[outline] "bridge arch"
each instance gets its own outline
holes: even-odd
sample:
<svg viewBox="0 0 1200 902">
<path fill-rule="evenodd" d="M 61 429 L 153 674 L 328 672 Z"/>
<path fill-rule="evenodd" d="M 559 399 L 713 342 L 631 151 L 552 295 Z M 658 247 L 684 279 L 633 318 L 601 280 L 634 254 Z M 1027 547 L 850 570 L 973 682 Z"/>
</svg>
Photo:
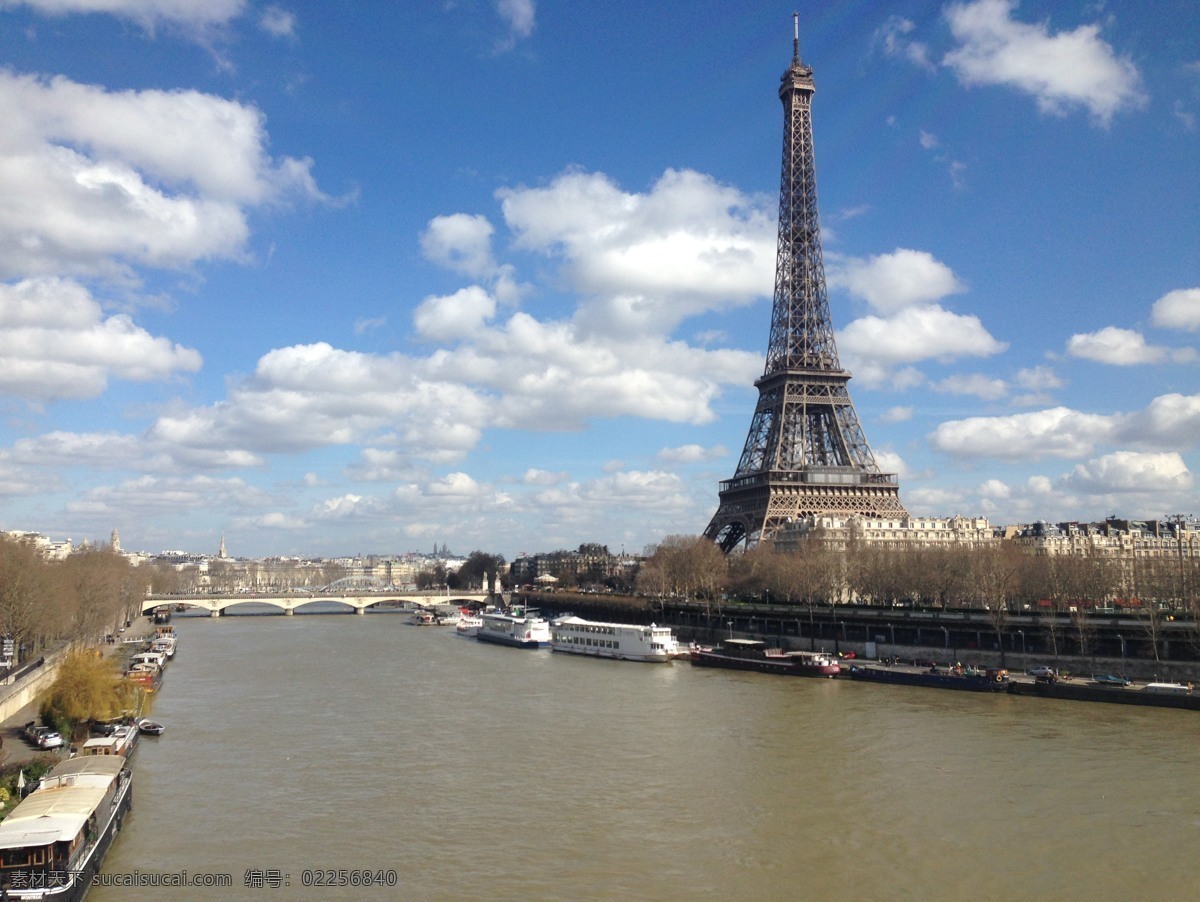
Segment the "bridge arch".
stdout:
<svg viewBox="0 0 1200 902">
<path fill-rule="evenodd" d="M 298 609 L 311 604 L 323 602 L 336 602 L 359 614 L 384 602 L 406 602 L 418 606 L 427 607 L 448 605 L 461 606 L 472 603 L 486 603 L 496 598 L 486 593 L 462 593 L 454 595 L 423 593 L 367 592 L 359 591 L 275 594 L 248 594 L 244 593 L 177 596 L 147 596 L 140 605 L 143 614 L 165 607 L 169 609 L 182 605 L 208 611 L 211 616 L 219 616 L 228 609 L 246 604 L 262 604 L 277 608 L 283 615 L 291 615 Z"/>
</svg>

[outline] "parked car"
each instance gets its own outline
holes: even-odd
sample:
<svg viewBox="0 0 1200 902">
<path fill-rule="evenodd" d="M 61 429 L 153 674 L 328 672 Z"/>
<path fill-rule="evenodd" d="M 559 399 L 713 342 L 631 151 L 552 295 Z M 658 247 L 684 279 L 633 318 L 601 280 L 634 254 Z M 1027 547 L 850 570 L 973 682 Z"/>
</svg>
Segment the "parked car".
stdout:
<svg viewBox="0 0 1200 902">
<path fill-rule="evenodd" d="M 57 731 L 47 730 L 40 735 L 37 742 L 40 748 L 47 749 L 61 748 L 65 743 L 63 738 Z"/>
<path fill-rule="evenodd" d="M 1043 677 L 1056 676 L 1057 674 L 1054 668 L 1047 666 L 1039 666 L 1028 670 L 1027 673 L 1035 677 Z"/>
</svg>

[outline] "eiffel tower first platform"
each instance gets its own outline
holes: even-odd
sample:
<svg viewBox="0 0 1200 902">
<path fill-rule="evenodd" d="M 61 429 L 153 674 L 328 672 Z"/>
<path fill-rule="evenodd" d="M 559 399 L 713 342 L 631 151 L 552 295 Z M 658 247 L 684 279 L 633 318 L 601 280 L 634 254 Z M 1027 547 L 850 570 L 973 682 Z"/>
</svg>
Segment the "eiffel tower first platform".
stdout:
<svg viewBox="0 0 1200 902">
<path fill-rule="evenodd" d="M 703 534 L 726 552 L 770 540 L 787 524 L 828 513 L 890 519 L 906 518 L 896 475 L 882 473 L 866 440 L 847 388 L 851 375 L 840 367 L 829 311 L 819 229 L 810 101 L 815 90 L 811 69 L 800 61 L 797 19 L 792 63 L 781 78 L 779 93 L 785 111 L 775 287 L 765 373 L 756 382 L 760 395 L 734 477 L 720 483 L 719 508 Z"/>
</svg>

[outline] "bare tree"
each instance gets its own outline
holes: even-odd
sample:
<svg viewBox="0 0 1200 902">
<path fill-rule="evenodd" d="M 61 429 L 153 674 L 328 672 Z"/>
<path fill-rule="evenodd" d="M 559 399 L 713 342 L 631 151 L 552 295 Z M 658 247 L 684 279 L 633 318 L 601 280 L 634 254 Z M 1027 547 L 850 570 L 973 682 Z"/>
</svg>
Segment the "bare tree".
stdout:
<svg viewBox="0 0 1200 902">
<path fill-rule="evenodd" d="M 979 548 L 974 551 L 971 558 L 971 591 L 977 606 L 984 609 L 989 623 L 995 633 L 1000 652 L 1002 666 L 1006 666 L 1006 652 L 1004 646 L 1004 632 L 1008 622 L 1010 604 L 1016 588 L 1021 565 L 1021 551 L 1014 546 L 1005 543 L 1000 545 Z"/>
<path fill-rule="evenodd" d="M 668 536 L 655 549 L 649 560 L 644 563 L 642 569 L 646 575 L 639 574 L 639 587 L 653 588 L 661 595 L 677 595 L 686 598 L 693 596 L 705 600 L 707 615 L 711 621 L 713 602 L 717 604 L 717 616 L 721 615 L 721 596 L 728 584 L 729 566 L 725 556 L 715 544 L 701 536 Z"/>
<path fill-rule="evenodd" d="M 48 570 L 37 549 L 22 541 L 0 536 L 0 631 L 12 638 L 17 649 L 27 644 L 33 652 L 38 651 L 53 634 L 50 630 L 52 621 L 49 609 L 52 595 Z"/>
</svg>

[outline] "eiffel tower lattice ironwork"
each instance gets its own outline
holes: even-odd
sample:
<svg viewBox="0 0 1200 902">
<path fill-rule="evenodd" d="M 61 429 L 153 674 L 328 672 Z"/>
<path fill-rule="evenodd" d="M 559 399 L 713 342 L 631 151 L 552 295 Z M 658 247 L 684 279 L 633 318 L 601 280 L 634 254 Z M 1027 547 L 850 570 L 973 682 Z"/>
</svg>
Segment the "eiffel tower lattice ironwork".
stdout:
<svg viewBox="0 0 1200 902">
<path fill-rule="evenodd" d="M 792 62 L 781 78 L 779 93 L 785 111 L 775 287 L 765 373 L 756 382 L 760 395 L 735 476 L 720 483 L 720 505 L 704 534 L 726 552 L 773 538 L 787 524 L 826 513 L 893 519 L 906 517 L 895 475 L 882 473 L 866 440 L 846 385 L 852 376 L 839 363 L 829 311 L 818 218 L 811 116 L 812 69 L 800 61 L 797 21 Z"/>
</svg>

